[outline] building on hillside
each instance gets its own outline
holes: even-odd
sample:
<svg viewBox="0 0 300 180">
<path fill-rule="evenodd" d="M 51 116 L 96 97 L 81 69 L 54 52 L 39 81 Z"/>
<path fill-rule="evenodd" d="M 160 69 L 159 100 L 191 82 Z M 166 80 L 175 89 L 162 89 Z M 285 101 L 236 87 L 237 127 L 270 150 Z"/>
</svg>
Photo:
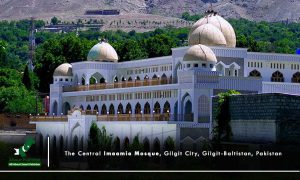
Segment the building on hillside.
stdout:
<svg viewBox="0 0 300 180">
<path fill-rule="evenodd" d="M 105 126 L 108 132 L 113 134 L 121 149 L 123 145 L 130 143 L 137 134 L 141 142 L 148 145 L 150 150 L 162 149 L 165 139 L 169 136 L 175 140 L 177 147 L 199 147 L 204 138 L 211 138 L 212 124 L 212 97 L 221 92 L 233 89 L 245 94 L 274 93 L 300 94 L 300 55 L 249 52 L 244 48 L 236 48 L 236 36 L 234 30 L 230 24 L 215 12 L 209 12 L 193 25 L 189 34 L 189 47 L 172 48 L 172 56 L 143 59 L 126 62 L 118 62 L 119 57 L 115 50 L 108 42 L 102 41 L 95 45 L 87 55 L 87 61 L 78 62 L 70 64 L 65 63 L 57 67 L 53 75 L 53 82 L 50 86 L 50 112 L 48 117 L 34 117 L 31 122 L 36 124 L 36 130 L 41 136 L 41 142 L 45 141 L 48 136 L 59 145 L 68 148 L 86 148 L 90 125 L 94 121 L 100 126 Z"/>
</svg>

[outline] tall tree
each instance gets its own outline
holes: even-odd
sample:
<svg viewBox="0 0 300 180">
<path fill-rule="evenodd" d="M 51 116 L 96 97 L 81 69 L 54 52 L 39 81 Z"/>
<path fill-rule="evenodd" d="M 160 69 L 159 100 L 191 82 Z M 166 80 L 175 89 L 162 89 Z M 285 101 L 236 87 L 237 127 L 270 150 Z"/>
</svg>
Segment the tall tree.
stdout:
<svg viewBox="0 0 300 180">
<path fill-rule="evenodd" d="M 24 72 L 23 75 L 22 82 L 26 88 L 27 90 L 31 90 L 32 89 L 32 85 L 29 72 L 28 66 L 25 66 Z"/>
</svg>

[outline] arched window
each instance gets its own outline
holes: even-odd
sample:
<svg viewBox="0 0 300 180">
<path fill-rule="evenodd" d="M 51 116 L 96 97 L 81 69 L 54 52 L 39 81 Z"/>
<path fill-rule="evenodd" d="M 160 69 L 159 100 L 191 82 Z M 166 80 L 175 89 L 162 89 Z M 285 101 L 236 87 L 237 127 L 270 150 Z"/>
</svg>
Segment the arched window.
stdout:
<svg viewBox="0 0 300 180">
<path fill-rule="evenodd" d="M 168 79 L 166 75 L 167 74 L 163 74 L 161 78 L 161 84 L 167 84 L 168 83 Z"/>
<path fill-rule="evenodd" d="M 129 148 L 129 138 L 127 136 L 124 140 L 124 146 L 123 144 L 124 150 L 128 150 Z"/>
<path fill-rule="evenodd" d="M 152 79 L 156 80 L 158 78 L 156 74 L 154 74 L 152 78 Z"/>
<path fill-rule="evenodd" d="M 115 110 L 113 104 L 111 104 L 109 108 L 109 114 L 115 114 Z"/>
<path fill-rule="evenodd" d="M 69 113 L 67 112 L 71 110 L 71 107 L 69 103 L 67 102 L 66 101 L 63 105 L 63 114 L 66 115 Z"/>
<path fill-rule="evenodd" d="M 155 114 L 159 114 L 161 112 L 160 105 L 157 101 L 154 106 L 154 112 Z"/>
<path fill-rule="evenodd" d="M 249 77 L 261 77 L 261 73 L 258 71 L 256 70 L 254 70 L 249 73 Z"/>
<path fill-rule="evenodd" d="M 123 105 L 120 103 L 118 106 L 118 114 L 123 114 Z"/>
<path fill-rule="evenodd" d="M 150 152 L 150 146 L 149 139 L 146 137 L 143 142 L 143 148 L 144 152 Z"/>
<path fill-rule="evenodd" d="M 117 137 L 116 137 L 113 142 L 113 151 L 118 152 L 120 151 L 120 139 Z"/>
<path fill-rule="evenodd" d="M 132 112 L 131 104 L 128 103 L 126 106 L 126 114 L 131 114 Z"/>
<path fill-rule="evenodd" d="M 105 104 L 103 104 L 101 109 L 101 113 L 102 115 L 106 115 L 107 113 L 107 109 Z"/>
<path fill-rule="evenodd" d="M 149 78 L 147 74 L 144 78 L 144 80 L 148 80 Z"/>
<path fill-rule="evenodd" d="M 150 104 L 147 102 L 144 106 L 144 114 L 151 114 Z"/>
<path fill-rule="evenodd" d="M 295 72 L 297 73 L 293 74 L 292 81 L 294 83 L 300 83 L 300 72 Z"/>
<path fill-rule="evenodd" d="M 99 111 L 97 103 L 94 107 L 94 111 L 96 112 L 100 112 Z"/>
<path fill-rule="evenodd" d="M 135 107 L 135 114 L 140 114 L 141 112 L 141 107 L 140 103 L 137 103 Z"/>
<path fill-rule="evenodd" d="M 138 76 L 135 78 L 138 82 L 140 79 L 140 77 Z"/>
<path fill-rule="evenodd" d="M 86 109 L 88 111 L 92 110 L 91 109 L 91 106 L 89 104 Z"/>
<path fill-rule="evenodd" d="M 96 84 L 97 82 L 96 78 L 92 76 L 89 80 L 89 84 L 92 85 L 92 84 Z"/>
<path fill-rule="evenodd" d="M 117 75 L 114 79 L 114 82 L 118 82 L 118 78 Z"/>
<path fill-rule="evenodd" d="M 128 81 L 132 81 L 132 78 L 130 77 L 129 76 Z"/>
<path fill-rule="evenodd" d="M 272 82 L 284 82 L 284 78 L 282 73 L 278 71 L 277 71 L 273 73 L 271 79 Z"/>
<path fill-rule="evenodd" d="M 84 108 L 83 105 L 80 105 L 80 108 L 83 112 Z"/>
<path fill-rule="evenodd" d="M 167 102 L 165 102 L 163 109 L 163 113 L 170 113 L 170 104 L 167 100 Z"/>
</svg>

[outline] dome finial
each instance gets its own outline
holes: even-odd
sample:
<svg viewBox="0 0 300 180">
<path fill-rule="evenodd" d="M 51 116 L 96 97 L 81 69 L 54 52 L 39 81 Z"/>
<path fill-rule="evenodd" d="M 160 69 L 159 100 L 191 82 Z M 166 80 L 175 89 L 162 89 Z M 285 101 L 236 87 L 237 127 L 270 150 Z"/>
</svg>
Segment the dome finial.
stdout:
<svg viewBox="0 0 300 180">
<path fill-rule="evenodd" d="M 98 40 L 100 43 L 104 42 L 108 42 L 105 38 L 99 37 Z"/>
<path fill-rule="evenodd" d="M 217 12 L 213 10 L 213 6 L 211 2 L 210 5 L 210 6 L 208 10 L 206 12 L 205 10 L 205 15 L 208 15 L 213 14 L 214 16 L 217 15 Z"/>
</svg>

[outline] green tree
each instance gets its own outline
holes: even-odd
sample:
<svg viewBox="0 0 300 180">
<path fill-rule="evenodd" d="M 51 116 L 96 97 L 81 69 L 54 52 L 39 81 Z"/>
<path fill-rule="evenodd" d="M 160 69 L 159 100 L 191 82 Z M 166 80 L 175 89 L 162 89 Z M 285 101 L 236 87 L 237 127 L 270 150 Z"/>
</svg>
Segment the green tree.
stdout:
<svg viewBox="0 0 300 180">
<path fill-rule="evenodd" d="M 25 86 L 27 89 L 27 90 L 31 90 L 32 88 L 32 87 L 29 71 L 28 66 L 25 66 L 25 69 L 24 69 L 22 81 Z"/>
<path fill-rule="evenodd" d="M 60 22 L 59 21 L 58 18 L 54 16 L 55 17 L 51 18 L 51 24 L 56 25 Z"/>
<path fill-rule="evenodd" d="M 88 147 L 89 151 L 98 151 L 100 148 L 100 131 L 96 123 L 94 121 L 91 125 L 89 134 Z"/>
<path fill-rule="evenodd" d="M 234 90 L 230 90 L 224 93 L 219 93 L 218 96 L 218 104 L 216 118 L 216 125 L 213 130 L 213 139 L 215 142 L 219 142 L 223 140 L 225 140 L 227 141 L 231 139 L 232 135 L 230 123 L 231 118 L 229 110 L 229 100 L 230 96 L 237 94 L 241 94 L 240 93 Z"/>
<path fill-rule="evenodd" d="M 173 138 L 169 136 L 168 136 L 166 140 L 165 139 L 164 148 L 166 151 L 174 151 L 175 149 L 175 143 Z"/>
<path fill-rule="evenodd" d="M 143 146 L 140 142 L 139 139 L 139 135 L 137 134 L 133 139 L 133 141 L 131 145 L 130 143 L 129 150 L 132 151 L 143 151 Z"/>
</svg>

